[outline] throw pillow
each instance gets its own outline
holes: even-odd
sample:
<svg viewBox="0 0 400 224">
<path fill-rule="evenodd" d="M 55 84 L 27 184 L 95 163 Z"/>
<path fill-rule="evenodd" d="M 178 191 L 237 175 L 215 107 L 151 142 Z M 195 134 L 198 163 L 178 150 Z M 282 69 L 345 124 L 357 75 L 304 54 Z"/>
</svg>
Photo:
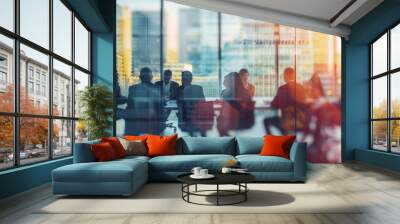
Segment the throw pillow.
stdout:
<svg viewBox="0 0 400 224">
<path fill-rule="evenodd" d="M 113 148 L 111 144 L 107 142 L 103 142 L 103 143 L 96 144 L 92 144 L 91 147 L 91 149 L 96 159 L 96 161 L 102 162 L 104 161 L 108 161 L 116 159 L 117 157 Z"/>
<path fill-rule="evenodd" d="M 114 150 L 117 157 L 119 158 L 124 157 L 126 156 L 126 152 L 123 146 L 120 142 L 117 137 L 104 137 L 100 140 L 103 142 L 107 142 L 110 143 L 110 144 Z"/>
<path fill-rule="evenodd" d="M 290 149 L 296 137 L 292 135 L 286 136 L 281 136 L 265 135 L 264 138 L 264 143 L 260 155 L 265 156 L 278 156 L 283 157 L 289 159 L 290 157 Z"/>
<path fill-rule="evenodd" d="M 170 136 L 164 136 L 150 135 L 148 136 L 146 141 L 148 149 L 148 156 L 155 157 L 155 156 L 168 155 L 175 155 L 176 153 L 176 146 L 177 134 Z"/>
<path fill-rule="evenodd" d="M 119 139 L 125 150 L 127 155 L 138 155 L 143 156 L 147 155 L 147 149 L 144 142 L 140 140 L 130 141 L 123 138 L 119 138 Z"/>
<path fill-rule="evenodd" d="M 140 140 L 145 142 L 148 136 L 147 135 L 139 136 L 134 136 L 126 135 L 123 137 L 127 140 L 132 141 Z"/>
</svg>

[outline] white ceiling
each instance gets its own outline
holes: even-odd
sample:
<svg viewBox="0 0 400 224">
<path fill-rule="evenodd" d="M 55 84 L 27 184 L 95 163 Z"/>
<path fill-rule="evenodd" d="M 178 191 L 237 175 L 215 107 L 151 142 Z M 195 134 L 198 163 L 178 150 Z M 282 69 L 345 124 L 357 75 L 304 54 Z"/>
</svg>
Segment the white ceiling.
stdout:
<svg viewBox="0 0 400 224">
<path fill-rule="evenodd" d="M 262 8 L 273 9 L 278 11 L 287 12 L 293 14 L 314 18 L 321 19 L 328 21 L 338 12 L 352 0 L 247 0 L 225 0 L 228 2 L 232 2 L 249 5 Z"/>
<path fill-rule="evenodd" d="M 294 0 L 170 0 L 179 3 L 230 14 L 282 24 L 335 35 L 346 37 L 351 33 L 350 26 L 378 5 L 384 1 L 382 0 Z M 349 3 L 353 4 L 346 9 L 336 21 L 331 20 Z"/>
</svg>

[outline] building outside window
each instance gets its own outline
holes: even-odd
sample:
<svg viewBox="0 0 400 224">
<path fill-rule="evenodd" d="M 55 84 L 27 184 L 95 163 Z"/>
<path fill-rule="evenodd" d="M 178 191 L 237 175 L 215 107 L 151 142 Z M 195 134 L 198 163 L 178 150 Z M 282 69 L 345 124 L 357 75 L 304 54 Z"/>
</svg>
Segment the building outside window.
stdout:
<svg viewBox="0 0 400 224">
<path fill-rule="evenodd" d="M 9 24 L 0 22 L 0 26 L 11 32 L 0 32 L 0 122 L 2 126 L 0 133 L 0 170 L 6 169 L 71 155 L 75 136 L 79 135 L 81 139 L 85 139 L 86 127 L 82 125 L 76 129 L 80 117 L 74 115 L 71 105 L 78 100 L 78 93 L 60 86 L 57 79 L 61 80 L 70 86 L 81 82 L 72 75 L 78 71 L 90 78 L 89 66 L 77 65 L 70 56 L 77 50 L 73 49 L 73 42 L 79 42 L 81 46 L 86 46 L 79 54 L 85 54 L 82 59 L 84 65 L 90 65 L 90 33 L 87 27 L 62 0 L 51 0 L 53 4 L 49 4 L 50 0 L 38 0 L 36 1 L 19 1 L 19 12 L 12 16 L 21 16 L 10 21 L 20 21 L 16 30 L 10 28 Z M 14 52 L 19 56 L 19 73 L 17 77 L 20 84 L 19 88 L 15 88 L 13 67 L 15 67 Z M 63 94 L 63 101 L 60 106 L 57 101 L 59 94 Z M 20 90 L 18 99 L 14 99 L 15 90 Z M 53 89 L 50 90 L 50 77 L 53 77 Z M 62 58 L 62 62 L 55 59 L 54 54 Z M 15 125 L 19 128 L 19 133 L 14 133 Z M 14 111 L 14 104 L 18 105 L 19 111 Z M 55 105 L 50 108 L 51 97 Z M 1 85 L 5 82 L 6 87 L 1 90 Z M 85 36 L 85 38 L 76 34 L 76 31 Z M 19 52 L 14 51 L 17 43 Z M 50 45 L 51 40 L 53 44 L 53 50 Z M 53 24 L 52 30 L 48 27 Z M 76 57 L 81 60 L 81 55 Z M 38 11 L 43 12 L 37 15 Z M 50 59 L 54 63 L 49 63 Z M 53 70 L 53 74 L 48 73 Z M 38 134 L 33 136 L 33 132 Z"/>
</svg>

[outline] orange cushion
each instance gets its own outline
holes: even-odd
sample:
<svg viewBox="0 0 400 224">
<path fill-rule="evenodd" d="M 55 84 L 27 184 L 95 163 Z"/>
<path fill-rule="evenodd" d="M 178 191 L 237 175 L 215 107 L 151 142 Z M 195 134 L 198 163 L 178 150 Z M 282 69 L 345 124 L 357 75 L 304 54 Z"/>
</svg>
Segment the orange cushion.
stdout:
<svg viewBox="0 0 400 224">
<path fill-rule="evenodd" d="M 264 142 L 263 147 L 260 153 L 260 155 L 265 156 L 278 156 L 283 157 L 289 159 L 290 157 L 290 149 L 295 140 L 296 137 L 292 135 L 285 136 L 281 136 L 265 135 L 264 138 Z"/>
<path fill-rule="evenodd" d="M 132 141 L 136 141 L 138 140 L 143 141 L 145 142 L 148 136 L 147 135 L 139 136 L 132 136 L 126 135 L 123 137 L 127 140 Z"/>
<path fill-rule="evenodd" d="M 148 149 L 148 156 L 155 157 L 153 156 L 170 155 L 175 155 L 176 153 L 176 145 L 177 135 L 175 134 L 176 135 L 166 136 L 150 135 L 148 136 L 146 141 Z"/>
<path fill-rule="evenodd" d="M 91 149 L 96 159 L 96 160 L 101 162 L 104 161 L 108 161 L 116 159 L 117 157 L 113 148 L 111 144 L 107 142 L 103 142 L 98 144 L 93 144 L 91 145 Z"/>
<path fill-rule="evenodd" d="M 114 150 L 115 154 L 117 157 L 118 158 L 125 157 L 126 155 L 126 151 L 123 146 L 120 142 L 118 138 L 116 137 L 103 137 L 101 140 L 101 142 L 106 142 L 110 143 L 110 144 Z"/>
</svg>

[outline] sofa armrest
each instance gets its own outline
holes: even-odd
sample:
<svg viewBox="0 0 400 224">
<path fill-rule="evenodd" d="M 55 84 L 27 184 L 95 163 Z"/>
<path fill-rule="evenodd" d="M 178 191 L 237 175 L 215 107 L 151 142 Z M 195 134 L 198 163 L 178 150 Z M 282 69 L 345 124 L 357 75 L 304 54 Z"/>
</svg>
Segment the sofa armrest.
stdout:
<svg viewBox="0 0 400 224">
<path fill-rule="evenodd" d="M 292 145 L 290 153 L 290 159 L 293 163 L 294 169 L 293 173 L 293 177 L 295 181 L 304 181 L 306 180 L 307 166 L 307 144 L 303 142 L 296 142 Z"/>
<path fill-rule="evenodd" d="M 80 143 L 75 143 L 74 148 L 73 159 L 73 163 L 78 163 L 95 162 L 96 160 L 91 150 L 91 146 L 92 144 L 96 144 L 100 142 L 99 140 L 95 140 L 95 141 L 84 142 Z"/>
</svg>

